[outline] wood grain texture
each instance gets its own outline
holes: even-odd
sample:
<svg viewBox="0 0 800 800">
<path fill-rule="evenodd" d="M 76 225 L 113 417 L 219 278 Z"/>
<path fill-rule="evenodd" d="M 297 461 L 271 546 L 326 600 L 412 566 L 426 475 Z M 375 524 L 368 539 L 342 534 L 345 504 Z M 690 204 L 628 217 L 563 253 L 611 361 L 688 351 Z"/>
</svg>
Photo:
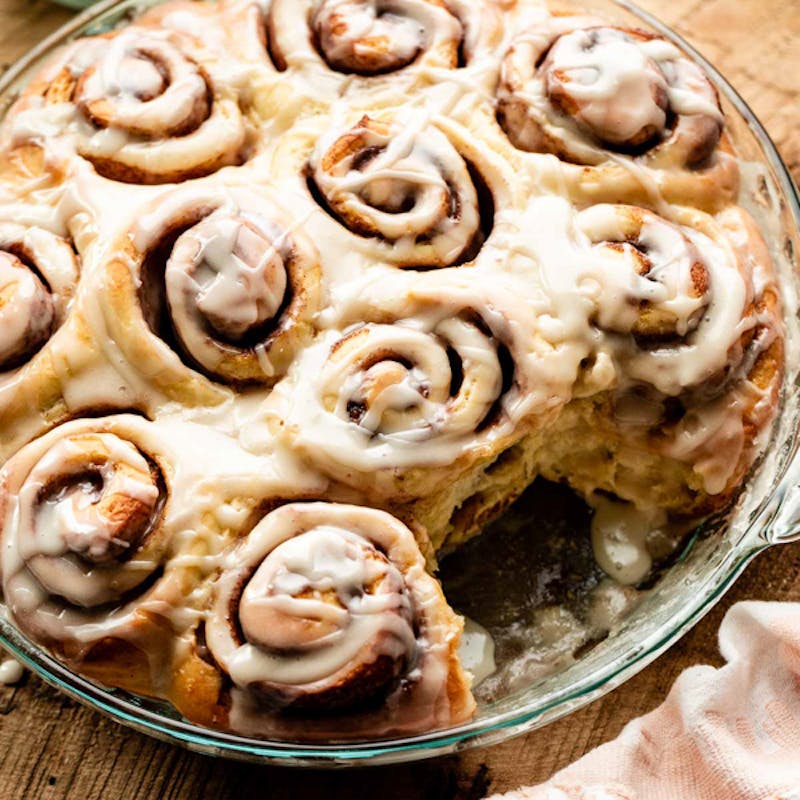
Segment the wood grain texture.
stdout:
<svg viewBox="0 0 800 800">
<path fill-rule="evenodd" d="M 0 69 L 4 69 L 40 41 L 74 16 L 73 12 L 41 0 L 0 0 Z"/>
<path fill-rule="evenodd" d="M 0 799 L 37 798 L 44 800 L 114 798 L 145 800 L 211 797 L 221 800 L 252 797 L 326 799 L 339 797 L 390 800 L 478 800 L 489 790 L 504 790 L 541 781 L 588 750 L 616 735 L 628 720 L 657 706 L 680 671 L 693 663 L 719 663 L 715 634 L 724 611 L 735 601 L 747 599 L 800 600 L 800 548 L 799 544 L 772 549 L 754 562 L 719 606 L 664 656 L 618 690 L 564 720 L 504 744 L 455 757 L 404 766 L 343 772 L 302 771 L 246 765 L 200 756 L 155 741 L 121 727 L 59 695 L 36 678 L 28 677 L 20 687 L 0 687 Z M 639 0 L 642 5 L 675 28 L 712 60 L 748 101 L 777 142 L 796 179 L 800 178 L 800 112 L 799 93 L 800 57 L 800 12 L 795 0 Z M 68 19 L 70 13 L 39 0 L 0 0 L 0 63 L 8 63 Z"/>
</svg>

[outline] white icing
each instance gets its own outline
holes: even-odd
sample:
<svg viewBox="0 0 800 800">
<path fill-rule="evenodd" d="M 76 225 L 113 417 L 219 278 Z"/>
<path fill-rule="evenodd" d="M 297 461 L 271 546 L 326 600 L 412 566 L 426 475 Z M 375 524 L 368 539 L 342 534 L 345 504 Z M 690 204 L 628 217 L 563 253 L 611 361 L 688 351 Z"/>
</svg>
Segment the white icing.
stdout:
<svg viewBox="0 0 800 800">
<path fill-rule="evenodd" d="M 657 510 L 642 511 L 629 504 L 596 496 L 591 501 L 594 508 L 591 530 L 593 547 L 596 560 L 607 575 L 624 585 L 634 585 L 642 581 L 652 569 L 652 559 L 647 546 L 647 540 L 659 526 L 663 526 L 667 522 L 666 514 Z"/>
<path fill-rule="evenodd" d="M 662 93 L 666 99 L 667 83 L 655 62 L 646 55 L 642 48 L 611 29 L 594 33 L 578 30 L 559 38 L 548 54 L 548 60 L 552 65 L 548 77 L 551 96 L 556 86 L 562 86 L 579 104 L 575 118 L 590 130 L 597 131 L 608 141 L 619 144 L 632 140 L 643 130 L 663 131 L 666 123 L 666 102 L 656 102 Z"/>
<path fill-rule="evenodd" d="M 191 355 L 209 369 L 215 369 L 226 349 L 209 341 L 209 328 L 221 340 L 232 345 L 272 321 L 274 328 L 288 289 L 287 264 L 289 249 L 285 234 L 266 218 L 253 215 L 234 216 L 229 209 L 223 207 L 182 234 L 175 243 L 166 265 L 166 295 L 177 334 Z M 258 354 L 265 375 L 275 373 L 264 355 Z"/>
<path fill-rule="evenodd" d="M 463 666 L 473 677 L 473 685 L 477 686 L 486 678 L 493 674 L 497 668 L 495 661 L 495 647 L 494 642 L 489 632 L 475 621 L 470 619 L 466 619 L 459 649 L 459 656 Z"/>
<path fill-rule="evenodd" d="M 12 685 L 20 682 L 25 674 L 25 670 L 22 664 L 18 661 L 12 658 L 0 662 L 0 685 Z"/>
<path fill-rule="evenodd" d="M 207 86 L 198 69 L 163 38 L 129 29 L 109 40 L 98 64 L 87 73 L 87 77 L 80 86 L 77 102 L 90 111 L 96 103 L 110 104 L 110 109 L 103 114 L 104 127 L 118 128 L 122 131 L 137 131 L 152 133 L 181 129 L 196 116 L 205 114 Z"/>
<path fill-rule="evenodd" d="M 176 244 L 167 266 L 167 287 L 168 297 L 173 286 L 177 292 L 188 291 L 197 296 L 197 307 L 216 329 L 231 336 L 240 337 L 256 326 L 275 316 L 283 300 L 287 285 L 285 269 L 279 254 L 266 233 L 249 227 L 246 220 L 224 218 L 217 220 L 210 219 L 183 235 Z M 181 256 L 187 256 L 192 270 L 191 274 L 181 268 Z"/>
<path fill-rule="evenodd" d="M 597 165 L 610 162 L 628 171 L 634 163 L 637 168 L 633 175 L 647 182 L 649 169 L 693 167 L 700 146 L 706 138 L 715 146 L 723 121 L 715 90 L 702 71 L 669 42 L 634 31 L 605 27 L 599 19 L 566 16 L 538 23 L 516 37 L 503 62 L 498 98 L 505 116 L 506 131 L 520 148 L 563 153 L 578 163 Z M 633 157 L 612 152 L 603 144 L 613 148 L 632 148 L 641 154 Z M 668 110 L 675 116 L 670 122 Z"/>
</svg>

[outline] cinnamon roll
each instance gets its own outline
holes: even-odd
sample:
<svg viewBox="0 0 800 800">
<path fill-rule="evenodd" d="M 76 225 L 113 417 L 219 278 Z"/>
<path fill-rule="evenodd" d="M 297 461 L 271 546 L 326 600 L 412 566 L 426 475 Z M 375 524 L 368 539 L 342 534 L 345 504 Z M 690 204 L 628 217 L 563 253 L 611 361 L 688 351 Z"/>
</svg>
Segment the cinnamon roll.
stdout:
<svg viewBox="0 0 800 800">
<path fill-rule="evenodd" d="M 225 555 L 204 627 L 203 644 L 206 661 L 189 660 L 177 674 L 178 707 L 189 717 L 206 721 L 211 714 L 217 724 L 254 734 L 284 735 L 299 723 L 312 736 L 363 734 L 366 729 L 378 735 L 432 729 L 466 720 L 474 708 L 467 678 L 460 668 L 456 652 L 463 623 L 447 606 L 438 583 L 425 571 L 425 563 L 411 530 L 387 513 L 362 507 L 324 503 L 287 504 L 270 513 Z"/>
<path fill-rule="evenodd" d="M 102 300 L 108 330 L 128 356 L 167 395 L 205 403 L 219 395 L 211 381 L 233 385 L 256 384 L 271 385 L 283 375 L 297 351 L 310 336 L 320 297 L 318 252 L 269 195 L 242 189 L 221 187 L 206 191 L 181 190 L 157 199 L 129 233 L 123 236 L 106 265 L 106 283 Z"/>
<path fill-rule="evenodd" d="M 170 31 L 133 26 L 118 32 L 76 42 L 59 64 L 48 69 L 27 91 L 17 113 L 18 126 L 34 137 L 50 126 L 60 127 L 82 157 L 90 161 L 101 175 L 120 182 L 143 184 L 171 183 L 212 173 L 225 166 L 241 163 L 245 156 L 248 132 L 235 89 L 216 77 L 214 61 L 199 62 L 203 52 L 188 36 Z"/>
<path fill-rule="evenodd" d="M 420 61 L 428 66 L 457 67 L 462 32 L 460 23 L 443 0 L 292 0 L 273 0 L 268 15 L 268 39 L 271 57 L 279 70 L 305 67 L 309 62 L 323 64 L 333 72 L 369 77 L 392 74 Z"/>
<path fill-rule="evenodd" d="M 71 245 L 63 238 L 41 228 L 29 227 L 10 222 L 0 222 L 0 377 L 30 361 L 41 349 L 64 320 L 77 283 L 79 272 L 78 259 Z"/>
<path fill-rule="evenodd" d="M 715 218 L 693 209 L 675 209 L 671 221 L 638 207 L 598 205 L 576 214 L 581 253 L 572 254 L 579 266 L 574 281 L 588 288 L 594 307 L 590 320 L 602 332 L 594 358 L 610 358 L 615 365 L 615 391 L 582 401 L 556 425 L 582 434 L 563 436 L 572 452 L 566 455 L 559 446 L 548 448 L 545 475 L 564 477 L 589 492 L 598 487 L 641 505 L 658 493 L 658 507 L 685 515 L 704 513 L 724 505 L 738 488 L 762 444 L 761 439 L 776 409 L 783 372 L 783 348 L 779 300 L 768 251 L 752 220 L 742 209 L 731 207 Z M 603 459 L 597 451 L 613 454 Z"/>
<path fill-rule="evenodd" d="M 755 291 L 752 269 L 742 263 L 740 256 L 723 227 L 712 218 L 693 210 L 676 210 L 674 223 L 638 207 L 596 205 L 577 214 L 578 229 L 587 236 L 603 278 L 595 323 L 603 330 L 622 336 L 618 358 L 624 375 L 630 380 L 650 384 L 663 394 L 674 396 L 708 381 L 745 359 L 745 344 L 750 343 L 759 320 L 754 311 Z M 743 220 L 744 211 L 734 211 Z"/>
<path fill-rule="evenodd" d="M 477 295 L 469 286 L 437 273 L 443 279 L 421 283 L 393 307 L 389 297 L 398 287 L 386 281 L 386 297 L 367 308 L 354 307 L 353 314 L 365 320 L 330 333 L 305 350 L 288 382 L 278 387 L 275 402 L 281 402 L 281 423 L 277 432 L 337 480 L 385 499 L 408 500 L 432 493 L 478 461 L 490 459 L 512 440 L 521 436 L 528 417 L 544 413 L 553 398 L 535 386 L 536 358 L 529 354 L 535 346 L 529 332 L 519 327 L 528 307 L 515 301 L 512 290 L 500 287 Z"/>
<path fill-rule="evenodd" d="M 702 207 L 716 208 L 734 198 L 738 189 L 738 171 L 724 132 L 724 119 L 715 90 L 701 68 L 665 39 L 640 30 L 611 27 L 594 18 L 555 17 L 518 35 L 503 60 L 497 96 L 499 122 L 513 144 L 521 150 L 555 154 L 566 162 L 557 179 L 566 180 L 577 199 L 635 202 L 662 195 L 668 202 L 692 202 Z"/>
<path fill-rule="evenodd" d="M 366 115 L 350 130 L 334 130 L 320 140 L 310 162 L 310 180 L 320 203 L 345 228 L 363 240 L 354 246 L 366 249 L 378 258 L 404 267 L 423 268 L 450 266 L 466 262 L 479 250 L 484 238 L 479 193 L 469 164 L 445 133 L 430 124 L 424 114 L 412 114 L 403 118 L 372 118 Z"/>
<path fill-rule="evenodd" d="M 100 673 L 110 666 L 118 686 L 125 673 L 118 668 L 136 656 L 139 636 L 157 635 L 158 623 L 153 617 L 160 578 L 170 543 L 163 523 L 170 503 L 169 485 L 171 468 L 146 422 L 137 418 L 115 417 L 67 423 L 25 447 L 2 470 L 2 565 L 3 594 L 13 620 L 28 634 L 50 646 L 85 672 L 95 659 Z M 112 655 L 114 649 L 125 655 L 115 664 Z M 142 677 L 134 677 L 137 688 Z M 153 601 L 148 611 L 146 598 Z"/>
</svg>

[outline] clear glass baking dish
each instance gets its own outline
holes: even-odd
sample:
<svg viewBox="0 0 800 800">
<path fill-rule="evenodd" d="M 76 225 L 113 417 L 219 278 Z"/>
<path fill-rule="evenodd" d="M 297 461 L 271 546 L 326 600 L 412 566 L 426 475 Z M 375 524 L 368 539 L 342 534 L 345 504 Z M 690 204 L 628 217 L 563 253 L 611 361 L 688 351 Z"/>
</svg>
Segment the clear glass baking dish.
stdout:
<svg viewBox="0 0 800 800">
<path fill-rule="evenodd" d="M 313 746 L 258 740 L 202 728 L 183 720 L 168 704 L 100 686 L 73 673 L 21 634 L 7 618 L 0 602 L 0 642 L 12 655 L 51 684 L 77 700 L 141 732 L 207 754 L 290 765 L 341 766 L 409 761 L 499 742 L 560 718 L 615 688 L 654 660 L 714 606 L 752 558 L 768 547 L 800 537 L 800 388 L 798 370 L 800 341 L 797 308 L 800 201 L 792 179 L 765 130 L 726 80 L 680 37 L 626 0 L 586 0 L 580 6 L 621 22 L 651 29 L 674 41 L 703 65 L 719 90 L 737 148 L 747 165 L 741 201 L 758 219 L 780 271 L 786 311 L 788 366 L 781 412 L 768 450 L 731 512 L 694 537 L 631 614 L 608 637 L 566 666 L 494 701 L 482 703 L 474 720 L 458 727 L 410 737 Z M 19 90 L 55 49 L 76 36 L 104 31 L 129 19 L 136 10 L 154 4 L 154 0 L 108 0 L 84 12 L 10 68 L 0 80 L 0 114 L 4 113 Z"/>
</svg>

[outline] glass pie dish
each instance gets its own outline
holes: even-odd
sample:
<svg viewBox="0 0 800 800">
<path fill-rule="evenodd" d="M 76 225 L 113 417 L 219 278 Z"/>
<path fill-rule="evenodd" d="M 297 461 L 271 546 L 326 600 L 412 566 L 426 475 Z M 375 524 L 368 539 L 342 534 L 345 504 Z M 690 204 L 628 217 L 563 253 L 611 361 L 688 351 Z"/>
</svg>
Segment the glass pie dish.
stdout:
<svg viewBox="0 0 800 800">
<path fill-rule="evenodd" d="M 169 704 L 101 686 L 76 675 L 19 632 L 0 610 L 0 641 L 15 657 L 68 695 L 142 732 L 205 753 L 288 764 L 345 765 L 407 761 L 497 742 L 560 718 L 617 686 L 652 661 L 712 607 L 755 555 L 765 548 L 800 536 L 800 458 L 796 433 L 798 422 L 798 342 L 796 272 L 800 207 L 796 190 L 772 143 L 747 106 L 715 70 L 678 37 L 629 3 L 596 1 L 580 5 L 624 23 L 653 28 L 701 62 L 719 90 L 731 134 L 743 163 L 743 187 L 740 201 L 759 221 L 778 267 L 785 304 L 788 363 L 781 411 L 767 450 L 732 509 L 693 532 L 672 562 L 638 598 L 634 608 L 607 635 L 577 644 L 565 658 L 555 660 L 555 669 L 525 672 L 523 677 L 491 693 L 478 691 L 479 711 L 468 724 L 411 737 L 309 745 L 263 740 L 211 730 L 184 721 Z M 111 0 L 85 12 L 11 68 L 0 82 L 0 112 L 8 108 L 15 94 L 53 51 L 75 36 L 103 32 L 130 18 L 132 13 L 151 3 Z M 472 575 L 475 585 L 485 585 L 468 567 L 449 569 L 445 559 L 442 576 L 455 605 L 491 629 L 531 626 L 526 608 L 553 601 L 548 594 L 531 603 L 506 603 L 506 616 L 489 621 L 463 606 L 468 601 L 457 585 L 458 573 Z M 556 550 L 549 557 L 566 560 L 587 578 L 563 589 L 573 604 L 598 587 L 599 577 L 585 550 Z M 493 551 L 520 545 L 513 534 L 535 525 L 525 500 L 499 525 L 501 536 L 492 535 Z M 524 537 L 529 541 L 556 539 L 563 528 L 555 525 L 553 534 L 540 533 L 543 522 L 536 516 L 537 535 Z M 473 551 L 481 545 L 480 539 L 453 558 L 481 563 Z M 527 562 L 515 548 L 515 563 Z M 527 569 L 542 555 L 534 553 Z"/>
</svg>

